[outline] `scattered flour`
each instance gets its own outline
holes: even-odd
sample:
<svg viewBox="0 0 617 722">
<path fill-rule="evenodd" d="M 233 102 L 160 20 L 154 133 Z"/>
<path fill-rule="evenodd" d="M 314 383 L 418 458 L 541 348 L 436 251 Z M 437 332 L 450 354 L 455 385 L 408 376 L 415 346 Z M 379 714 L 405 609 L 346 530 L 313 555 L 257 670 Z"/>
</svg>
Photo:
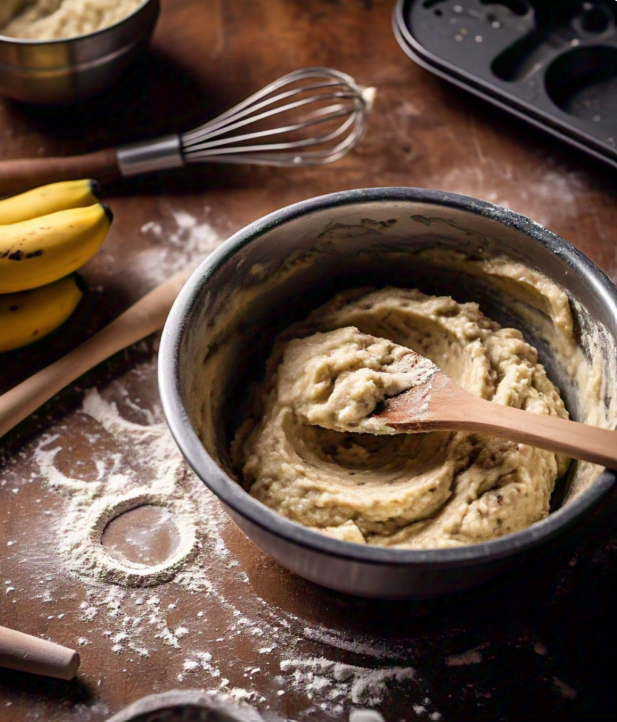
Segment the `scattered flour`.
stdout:
<svg viewBox="0 0 617 722">
<path fill-rule="evenodd" d="M 486 645 L 482 645 L 480 646 L 457 655 L 451 655 L 445 659 L 445 664 L 448 666 L 463 666 L 481 663 L 483 659 L 481 651 Z"/>
<path fill-rule="evenodd" d="M 523 182 L 508 169 L 504 169 L 504 180 L 509 183 L 506 188 L 502 188 L 501 193 L 507 193 L 507 197 L 487 187 L 487 177 L 481 164 L 474 168 L 455 168 L 447 171 L 433 186 L 445 190 L 483 199 L 522 214 L 533 219 L 543 226 L 551 226 L 566 218 L 577 218 L 586 202 L 586 196 L 592 195 L 594 191 L 588 187 L 584 174 L 559 167 L 539 167 L 535 173 Z"/>
<path fill-rule="evenodd" d="M 32 474 L 63 503 L 50 519 L 55 527 L 56 544 L 46 561 L 57 574 L 77 575 L 83 586 L 77 586 L 74 645 L 99 652 L 102 644 L 125 665 L 169 655 L 170 678 L 183 685 L 214 687 L 236 701 L 249 701 L 263 710 L 281 711 L 275 705 L 293 694 L 308 705 L 300 720 L 312 719 L 317 711 L 333 720 L 345 720 L 352 706 L 379 706 L 389 696 L 416 694 L 415 672 L 410 666 L 388 666 L 388 660 L 405 658 L 404 644 L 381 645 L 374 640 L 308 623 L 291 613 L 262 599 L 249 585 L 249 579 L 225 543 L 224 530 L 232 523 L 217 501 L 189 469 L 163 421 L 161 408 L 144 409 L 130 389 L 156 376 L 156 364 L 153 358 L 103 390 L 89 389 L 78 412 L 80 434 L 91 442 L 89 466 L 83 466 L 69 453 L 76 424 L 57 424 L 38 440 L 30 452 L 39 474 Z M 130 507 L 149 502 L 169 509 L 183 538 L 170 559 L 156 566 L 129 564 L 121 557 L 108 554 L 101 542 L 106 523 Z M 363 660 L 359 665 L 345 664 L 315 655 L 316 645 L 343 650 Z M 57 606 L 52 575 L 40 574 L 44 589 L 36 596 Z M 200 604 L 189 612 L 179 593 L 200 595 Z M 239 672 L 234 666 L 233 658 L 256 662 Z M 237 639 L 239 653 L 229 654 Z"/>
<path fill-rule="evenodd" d="M 86 392 L 82 410 L 109 433 L 120 438 L 130 438 L 135 455 L 140 458 L 137 468 L 129 468 L 121 455 L 115 454 L 108 459 L 100 458 L 96 463 L 98 473 L 95 479 L 86 481 L 65 475 L 54 464 L 56 457 L 62 449 L 58 433 L 44 437 L 35 452 L 34 457 L 48 485 L 67 496 L 69 505 L 62 519 L 63 532 L 59 537 L 59 550 L 74 571 L 93 581 L 109 581 L 130 586 L 156 585 L 171 578 L 197 550 L 201 538 L 207 531 L 204 525 L 198 524 L 204 499 L 201 488 L 188 481 L 189 474 L 164 422 L 144 426 L 127 421 L 119 415 L 116 404 L 104 401 L 96 389 Z M 149 567 L 120 560 L 107 553 L 101 542 L 103 532 L 110 521 L 122 513 L 146 504 L 167 507 L 173 512 L 177 527 L 181 530 L 181 540 L 173 556 L 157 566 Z"/>
<path fill-rule="evenodd" d="M 370 710 L 364 710 L 358 709 L 352 711 L 350 715 L 349 722 L 385 722 L 384 719 L 378 712 Z"/>
<path fill-rule="evenodd" d="M 560 693 L 563 699 L 572 700 L 577 697 L 577 691 L 556 677 L 554 675 L 552 678 L 552 682 L 554 686 Z"/>
<path fill-rule="evenodd" d="M 317 628 L 309 627 L 305 627 L 303 631 L 305 638 L 333 647 L 347 651 L 372 657 L 379 659 L 390 658 L 397 656 L 403 656 L 404 649 L 396 644 L 391 642 L 389 645 L 371 643 L 356 639 L 349 639 L 341 635 L 338 631 L 332 630 L 328 630 L 323 627 Z"/>
<path fill-rule="evenodd" d="M 170 210 L 174 227 L 170 228 L 169 220 L 148 222 L 142 226 L 141 231 L 156 243 L 138 255 L 137 260 L 140 276 L 158 283 L 164 282 L 172 275 L 190 266 L 195 266 L 222 243 L 223 239 L 213 227 L 206 221 L 200 223 L 193 215 L 185 211 Z"/>
<path fill-rule="evenodd" d="M 371 669 L 335 662 L 322 657 L 312 659 L 294 659 L 282 661 L 280 666 L 282 671 L 291 675 L 295 686 L 302 689 L 311 700 L 317 694 L 326 696 L 329 701 L 334 702 L 350 699 L 353 704 L 362 704 L 377 705 L 383 701 L 389 682 L 411 680 L 416 676 L 415 670 L 409 667 L 395 667 L 379 669 Z"/>
</svg>

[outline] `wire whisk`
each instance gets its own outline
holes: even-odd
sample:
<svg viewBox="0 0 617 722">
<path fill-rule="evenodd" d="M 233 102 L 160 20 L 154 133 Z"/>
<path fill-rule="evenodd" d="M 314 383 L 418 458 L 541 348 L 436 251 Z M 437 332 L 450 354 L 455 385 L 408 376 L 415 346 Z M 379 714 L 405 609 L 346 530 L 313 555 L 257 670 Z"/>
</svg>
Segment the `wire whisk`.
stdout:
<svg viewBox="0 0 617 722">
<path fill-rule="evenodd" d="M 362 87 L 350 76 L 332 69 L 316 67 L 299 70 L 282 77 L 216 118 L 191 131 L 115 148 L 108 148 L 78 156 L 0 160 L 0 195 L 18 193 L 47 183 L 89 177 L 106 183 L 150 172 L 182 167 L 196 163 L 243 163 L 278 166 L 316 166 L 336 161 L 357 145 L 363 135 L 375 94 L 375 89 Z"/>
<path fill-rule="evenodd" d="M 337 161 L 358 144 L 363 135 L 375 94 L 375 89 L 362 87 L 350 76 L 332 69 L 317 67 L 292 72 L 271 83 L 231 109 L 192 131 L 117 149 L 118 163 L 122 176 L 127 177 L 155 170 L 182 166 L 189 163 L 244 163 L 278 166 L 315 166 Z"/>
</svg>

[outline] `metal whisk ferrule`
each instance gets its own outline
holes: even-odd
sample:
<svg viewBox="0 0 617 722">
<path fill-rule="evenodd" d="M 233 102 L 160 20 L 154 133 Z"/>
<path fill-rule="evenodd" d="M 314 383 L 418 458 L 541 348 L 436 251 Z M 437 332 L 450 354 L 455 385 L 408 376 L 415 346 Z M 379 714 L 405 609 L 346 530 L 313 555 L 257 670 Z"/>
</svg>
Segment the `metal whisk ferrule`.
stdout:
<svg viewBox="0 0 617 722">
<path fill-rule="evenodd" d="M 189 132 L 122 147 L 116 153 L 122 176 L 127 177 L 147 172 L 182 166 L 189 163 L 247 163 L 278 166 L 316 166 L 336 161 L 357 145 L 363 135 L 375 93 L 374 89 L 361 87 L 350 76 L 335 70 L 317 67 L 299 70 L 285 75 L 218 117 Z M 277 127 L 272 122 L 280 117 L 284 121 Z"/>
</svg>

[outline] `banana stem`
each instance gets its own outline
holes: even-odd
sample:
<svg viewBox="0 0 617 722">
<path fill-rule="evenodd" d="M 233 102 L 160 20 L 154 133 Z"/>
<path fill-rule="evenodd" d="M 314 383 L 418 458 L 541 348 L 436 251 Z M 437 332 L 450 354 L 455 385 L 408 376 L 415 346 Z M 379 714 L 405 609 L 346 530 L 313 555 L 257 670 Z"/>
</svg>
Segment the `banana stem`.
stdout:
<svg viewBox="0 0 617 722">
<path fill-rule="evenodd" d="M 22 421 L 66 386 L 97 365 L 121 350 L 137 342 L 162 327 L 177 295 L 190 274 L 188 270 L 178 274 L 146 295 L 98 333 L 62 358 L 29 378 L 0 397 L 0 438 Z"/>
</svg>

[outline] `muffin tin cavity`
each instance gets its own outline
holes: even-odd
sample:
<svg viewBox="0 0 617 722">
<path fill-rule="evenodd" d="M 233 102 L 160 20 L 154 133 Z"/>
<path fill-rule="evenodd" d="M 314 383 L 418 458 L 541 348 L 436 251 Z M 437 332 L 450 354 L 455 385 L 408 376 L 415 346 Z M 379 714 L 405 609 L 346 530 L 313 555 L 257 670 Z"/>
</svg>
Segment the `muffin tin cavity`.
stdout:
<svg viewBox="0 0 617 722">
<path fill-rule="evenodd" d="M 564 111 L 579 118 L 596 123 L 614 125 L 617 118 L 617 47 L 597 46 L 576 49 L 560 55 L 548 67 L 546 75 L 546 86 L 548 94 L 556 105 Z"/>
</svg>

